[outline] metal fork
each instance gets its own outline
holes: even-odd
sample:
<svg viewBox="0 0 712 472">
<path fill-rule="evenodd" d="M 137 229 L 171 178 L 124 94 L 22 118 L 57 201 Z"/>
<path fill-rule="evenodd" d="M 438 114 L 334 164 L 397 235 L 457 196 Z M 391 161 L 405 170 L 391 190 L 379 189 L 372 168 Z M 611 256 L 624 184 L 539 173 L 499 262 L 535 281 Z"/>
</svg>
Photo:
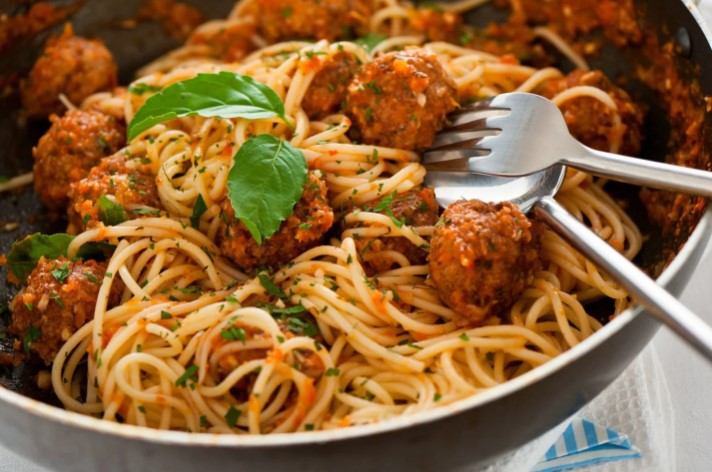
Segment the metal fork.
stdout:
<svg viewBox="0 0 712 472">
<path fill-rule="evenodd" d="M 533 174 L 557 164 L 564 164 L 593 174 L 610 178 L 614 180 L 666 190 L 708 197 L 712 197 L 712 172 L 688 168 L 594 150 L 582 144 L 572 137 L 558 107 L 542 96 L 525 93 L 509 93 L 481 101 L 461 109 L 451 116 L 452 125 L 438 134 L 431 149 L 423 155 L 423 163 L 429 171 L 471 172 L 500 176 L 520 176 Z"/>
</svg>

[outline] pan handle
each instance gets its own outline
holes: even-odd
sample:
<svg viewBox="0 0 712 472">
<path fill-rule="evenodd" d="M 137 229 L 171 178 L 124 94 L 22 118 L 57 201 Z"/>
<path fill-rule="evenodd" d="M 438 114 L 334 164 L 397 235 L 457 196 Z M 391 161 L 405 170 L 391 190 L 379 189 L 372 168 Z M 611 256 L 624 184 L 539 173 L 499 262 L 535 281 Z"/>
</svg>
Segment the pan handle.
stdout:
<svg viewBox="0 0 712 472">
<path fill-rule="evenodd" d="M 553 198 L 546 196 L 540 199 L 533 207 L 534 212 L 548 225 L 620 284 L 631 296 L 634 300 L 644 306 L 648 311 L 712 363 L 712 328 L 663 288 L 569 213 Z"/>
</svg>

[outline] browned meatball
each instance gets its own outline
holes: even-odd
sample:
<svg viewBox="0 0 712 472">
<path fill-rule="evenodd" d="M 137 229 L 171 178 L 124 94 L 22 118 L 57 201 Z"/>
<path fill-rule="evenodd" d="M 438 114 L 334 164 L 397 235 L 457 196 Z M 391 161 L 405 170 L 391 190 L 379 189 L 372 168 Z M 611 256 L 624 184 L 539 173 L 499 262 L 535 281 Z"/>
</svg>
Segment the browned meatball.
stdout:
<svg viewBox="0 0 712 472">
<path fill-rule="evenodd" d="M 445 11 L 436 7 L 426 7 L 413 10 L 410 15 L 410 26 L 418 33 L 424 34 L 428 41 L 443 41 L 453 43 L 459 43 L 462 33 L 462 17 L 457 13 Z"/>
<path fill-rule="evenodd" d="M 379 54 L 372 63 L 365 65 L 350 84 L 346 105 L 346 111 L 352 119 L 360 135 L 361 140 L 366 143 L 409 150 L 421 150 L 430 147 L 435 135 L 442 127 L 448 113 L 457 107 L 457 91 L 454 81 L 443 68 L 435 54 L 421 49 L 413 49 Z"/>
<path fill-rule="evenodd" d="M 314 78 L 302 101 L 303 110 L 311 117 L 322 116 L 338 112 L 346 97 L 348 86 L 359 67 L 359 62 L 351 53 L 339 52 L 321 63 L 318 58 L 312 59 L 321 64 L 321 68 Z"/>
<path fill-rule="evenodd" d="M 535 34 L 533 29 L 527 25 L 516 23 L 492 23 L 485 28 L 465 27 L 459 42 L 465 47 L 489 53 L 501 57 L 502 62 L 509 63 L 522 63 L 540 68 L 554 65 L 554 58 L 546 49 Z"/>
<path fill-rule="evenodd" d="M 12 317 L 9 331 L 23 341 L 23 347 L 38 354 L 46 364 L 50 364 L 65 341 L 81 327 L 93 318 L 100 286 L 106 275 L 106 264 L 90 260 L 86 261 L 75 261 L 62 257 L 56 260 L 48 260 L 43 257 L 28 277 L 25 288 L 14 298 L 11 304 Z M 116 305 L 119 301 L 122 286 L 114 281 L 109 300 L 109 306 Z"/>
<path fill-rule="evenodd" d="M 275 268 L 288 262 L 307 250 L 321 243 L 325 234 L 333 224 L 334 214 L 326 199 L 327 193 L 326 184 L 317 173 L 310 172 L 300 201 L 295 205 L 293 214 L 284 221 L 278 231 L 260 245 L 256 242 L 245 225 L 235 218 L 235 213 L 228 199 L 222 204 L 222 215 L 217 237 L 222 253 L 243 269 L 250 272 L 261 267 Z"/>
<path fill-rule="evenodd" d="M 45 205 L 50 209 L 57 210 L 65 208 L 68 202 L 69 185 L 87 176 L 91 168 L 97 164 L 104 157 L 114 153 L 125 145 L 125 127 L 113 117 L 94 111 L 69 111 L 61 119 L 55 115 L 51 116 L 52 126 L 33 150 L 34 160 L 34 183 L 36 191 Z"/>
<path fill-rule="evenodd" d="M 49 41 L 40 57 L 34 65 L 26 80 L 22 83 L 21 92 L 23 105 L 29 116 L 41 118 L 46 118 L 53 113 L 60 114 L 64 112 L 65 107 L 58 98 L 60 94 L 66 95 L 70 102 L 78 105 L 92 93 L 113 89 L 117 84 L 117 67 L 111 54 L 102 41 L 97 39 L 91 40 L 74 36 L 71 27 L 67 27 L 62 35 Z"/>
<path fill-rule="evenodd" d="M 549 81 L 545 85 L 541 93 L 545 97 L 552 98 L 561 92 L 576 86 L 592 86 L 600 89 L 607 93 L 615 102 L 625 128 L 621 145 L 620 152 L 627 155 L 637 155 L 640 150 L 642 139 L 643 112 L 639 106 L 635 104 L 626 92 L 613 84 L 601 71 L 590 71 L 577 70 L 562 79 Z M 620 132 L 613 124 L 614 111 L 599 100 L 587 96 L 566 101 L 561 107 L 562 112 L 572 135 L 587 146 L 606 151 L 610 150 L 611 138 Z"/>
<path fill-rule="evenodd" d="M 199 9 L 187 3 L 170 0 L 146 0 L 139 10 L 138 14 L 138 18 L 142 20 L 152 20 L 159 21 L 164 31 L 176 38 L 184 40 L 197 27 L 206 20 Z"/>
<path fill-rule="evenodd" d="M 277 42 L 289 39 L 325 39 L 331 41 L 353 37 L 354 33 L 358 34 L 365 33 L 364 29 L 371 14 L 372 8 L 369 0 L 259 0 L 259 27 L 262 34 L 269 42 Z"/>
<path fill-rule="evenodd" d="M 387 214 L 407 225 L 416 226 L 431 226 L 436 224 L 438 220 L 438 207 L 433 189 L 429 188 L 420 188 L 392 197 L 384 197 L 390 200 L 386 208 L 381 209 L 386 200 L 382 199 L 364 208 L 365 211 L 379 210 L 381 214 Z M 363 260 L 363 265 L 369 276 L 384 272 L 392 268 L 396 261 L 384 254 L 383 251 L 393 251 L 403 254 L 414 265 L 427 264 L 428 248 L 416 246 L 405 237 L 381 237 L 379 238 L 360 238 L 355 240 L 356 247 Z"/>
<path fill-rule="evenodd" d="M 88 176 L 71 185 L 68 214 L 70 225 L 70 232 L 79 232 L 85 229 L 95 227 L 100 224 L 100 210 L 97 205 L 99 198 L 106 195 L 124 208 L 127 217 L 132 219 L 144 216 L 156 216 L 161 206 L 155 181 L 155 177 L 148 166 L 137 160 L 128 160 L 123 154 L 118 153 L 112 156 L 102 159 L 96 167 L 92 168 Z"/>
<path fill-rule="evenodd" d="M 510 4 L 513 11 L 512 22 L 516 23 L 545 24 L 565 38 L 570 40 L 599 28 L 603 31 L 604 36 L 616 45 L 621 46 L 632 43 L 638 43 L 642 38 L 643 34 L 637 18 L 637 13 L 634 0 L 498 0 L 498 3 L 505 5 Z"/>
<path fill-rule="evenodd" d="M 442 215 L 442 224 L 438 226 L 431 240 L 430 266 L 432 279 L 442 300 L 460 315 L 458 322 L 461 326 L 479 326 L 488 318 L 504 314 L 516 300 L 541 266 L 539 258 L 540 238 L 536 226 L 515 206 L 509 203 L 493 204 L 474 200 L 455 202 Z"/>
<path fill-rule="evenodd" d="M 216 28 L 214 23 L 208 23 L 195 30 L 186 43 L 192 46 L 205 46 L 208 56 L 227 62 L 235 62 L 242 59 L 256 48 L 252 38 L 256 33 L 255 25 L 251 22 L 246 21 L 244 22 L 237 22 L 224 27 Z"/>
</svg>

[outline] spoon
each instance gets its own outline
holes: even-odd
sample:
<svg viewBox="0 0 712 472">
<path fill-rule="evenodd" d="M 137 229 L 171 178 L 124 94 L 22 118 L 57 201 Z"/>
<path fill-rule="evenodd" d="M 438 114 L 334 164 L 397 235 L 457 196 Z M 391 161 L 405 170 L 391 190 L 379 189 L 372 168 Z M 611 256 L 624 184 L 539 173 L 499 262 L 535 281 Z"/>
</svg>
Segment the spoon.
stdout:
<svg viewBox="0 0 712 472">
<path fill-rule="evenodd" d="M 543 171 L 517 178 L 444 171 L 429 171 L 426 176 L 426 183 L 434 188 L 438 203 L 445 207 L 460 199 L 475 199 L 492 202 L 508 201 L 519 206 L 524 213 L 533 213 L 623 287 L 632 298 L 712 363 L 712 329 L 695 314 L 587 227 L 566 211 L 554 198 L 565 178 L 566 166 L 556 165 Z"/>
</svg>

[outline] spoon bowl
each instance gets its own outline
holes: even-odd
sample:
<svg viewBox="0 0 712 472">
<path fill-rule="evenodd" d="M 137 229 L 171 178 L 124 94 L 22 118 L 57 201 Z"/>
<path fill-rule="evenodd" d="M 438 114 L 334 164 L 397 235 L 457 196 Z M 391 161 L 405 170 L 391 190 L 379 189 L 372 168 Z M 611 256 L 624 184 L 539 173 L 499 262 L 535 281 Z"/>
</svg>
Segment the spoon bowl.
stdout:
<svg viewBox="0 0 712 472">
<path fill-rule="evenodd" d="M 562 184 L 566 173 L 566 166 L 556 165 L 545 170 L 522 177 L 502 177 L 457 171 L 431 171 L 426 174 L 426 184 L 434 187 L 437 202 L 445 207 L 460 199 L 473 199 L 496 203 L 507 201 L 519 206 L 523 212 L 534 214 L 623 287 L 635 301 L 646 307 L 647 311 L 672 330 L 712 363 L 712 328 L 649 277 L 635 265 L 562 207 L 554 198 Z"/>
</svg>

